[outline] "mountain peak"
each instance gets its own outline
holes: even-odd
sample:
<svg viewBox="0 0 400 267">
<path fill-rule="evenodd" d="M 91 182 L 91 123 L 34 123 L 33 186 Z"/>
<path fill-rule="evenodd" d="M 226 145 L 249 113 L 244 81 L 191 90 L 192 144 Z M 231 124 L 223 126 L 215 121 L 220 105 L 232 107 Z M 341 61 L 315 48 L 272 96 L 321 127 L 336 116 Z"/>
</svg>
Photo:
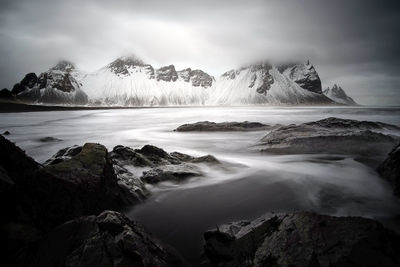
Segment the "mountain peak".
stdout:
<svg viewBox="0 0 400 267">
<path fill-rule="evenodd" d="M 346 93 L 341 87 L 336 84 L 334 84 L 332 88 L 327 87 L 322 93 L 334 101 L 341 104 L 350 105 L 359 105 L 350 97 L 349 97 Z"/>
<path fill-rule="evenodd" d="M 115 73 L 118 74 L 123 74 L 125 75 L 129 73 L 127 69 L 132 67 L 139 66 L 145 66 L 144 62 L 140 59 L 133 55 L 129 55 L 127 56 L 123 56 L 118 58 L 106 66 L 110 69 Z"/>
<path fill-rule="evenodd" d="M 51 68 L 50 69 L 50 70 L 54 70 L 70 72 L 70 71 L 75 70 L 75 66 L 72 62 L 65 60 L 60 60 L 56 65 Z"/>
</svg>

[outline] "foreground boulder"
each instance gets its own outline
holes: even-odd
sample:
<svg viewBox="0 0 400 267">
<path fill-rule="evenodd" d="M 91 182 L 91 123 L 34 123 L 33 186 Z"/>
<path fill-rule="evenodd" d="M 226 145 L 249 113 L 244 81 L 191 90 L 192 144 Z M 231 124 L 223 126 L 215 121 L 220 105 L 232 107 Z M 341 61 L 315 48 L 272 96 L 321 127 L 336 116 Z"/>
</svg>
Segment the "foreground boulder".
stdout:
<svg viewBox="0 0 400 267">
<path fill-rule="evenodd" d="M 59 226 L 50 232 L 43 241 L 41 241 L 35 254 L 29 262 L 29 266 L 100 266 L 186 266 L 176 253 L 162 244 L 156 239 L 150 235 L 138 224 L 130 220 L 120 213 L 112 211 L 104 211 L 100 215 L 83 217 L 67 222 Z"/>
<path fill-rule="evenodd" d="M 336 118 L 328 118 L 323 120 L 295 125 L 284 126 L 272 131 L 262 138 L 257 146 L 260 150 L 275 153 L 328 153 L 347 154 L 370 155 L 384 155 L 400 140 L 399 136 L 385 133 L 385 131 L 398 132 L 400 135 L 400 128 L 394 125 L 377 122 L 360 121 Z"/>
<path fill-rule="evenodd" d="M 381 175 L 384 179 L 385 179 L 392 185 L 394 192 L 394 194 L 400 197 L 400 144 L 399 144 L 390 152 L 388 156 L 383 163 L 379 166 L 377 170 Z"/>
<path fill-rule="evenodd" d="M 223 225 L 217 229 L 206 232 L 204 236 L 206 243 L 204 249 L 206 255 L 213 266 L 313 266 L 317 267 L 352 266 L 400 266 L 400 255 L 398 251 L 400 244 L 400 237 L 373 220 L 357 217 L 336 217 L 320 215 L 310 212 L 299 212 L 292 214 L 284 215 L 284 214 L 265 216 L 251 222 L 243 221 Z"/>
<path fill-rule="evenodd" d="M 209 132 L 214 131 L 252 131 L 269 130 L 277 126 L 268 125 L 257 122 L 250 122 L 246 121 L 242 122 L 224 122 L 218 123 L 207 121 L 202 121 L 200 122 L 185 124 L 180 126 L 174 130 L 179 132 L 200 131 L 205 131 Z"/>
</svg>

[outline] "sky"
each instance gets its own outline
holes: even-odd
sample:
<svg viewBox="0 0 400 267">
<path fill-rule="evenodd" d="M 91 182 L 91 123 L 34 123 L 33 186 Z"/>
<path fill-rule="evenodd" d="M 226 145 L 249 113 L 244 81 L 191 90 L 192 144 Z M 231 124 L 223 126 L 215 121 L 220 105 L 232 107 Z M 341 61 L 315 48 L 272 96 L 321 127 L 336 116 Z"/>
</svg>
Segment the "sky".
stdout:
<svg viewBox="0 0 400 267">
<path fill-rule="evenodd" d="M 173 63 L 179 69 L 188 67 L 199 68 L 217 77 L 229 69 L 261 60 L 281 61 L 310 60 L 320 75 L 324 88 L 336 83 L 344 88 L 348 94 L 361 104 L 370 105 L 400 105 L 400 1 L 344 0 L 327 1 L 321 0 L 227 0 L 212 1 L 176 0 L 172 1 L 162 0 L 71 0 L 67 1 L 49 0 L 0 0 L 0 56 L 2 60 L 0 67 L 0 87 L 11 88 L 13 84 L 20 81 L 26 73 L 45 71 L 61 59 L 71 60 L 79 68 L 86 71 L 95 71 L 121 56 L 132 54 L 157 67 Z"/>
</svg>

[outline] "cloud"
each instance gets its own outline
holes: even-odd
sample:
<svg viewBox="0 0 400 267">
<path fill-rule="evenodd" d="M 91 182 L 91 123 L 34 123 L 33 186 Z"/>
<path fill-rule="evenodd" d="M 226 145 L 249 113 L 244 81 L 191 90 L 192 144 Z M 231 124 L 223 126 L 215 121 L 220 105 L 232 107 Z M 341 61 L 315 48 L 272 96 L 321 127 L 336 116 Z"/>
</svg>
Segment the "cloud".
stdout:
<svg viewBox="0 0 400 267">
<path fill-rule="evenodd" d="M 132 53 L 157 66 L 175 64 L 178 68 L 191 67 L 201 68 L 215 75 L 249 62 L 265 59 L 280 60 L 311 59 L 323 80 L 324 86 L 330 86 L 334 82 L 338 83 L 360 102 L 371 104 L 395 104 L 400 98 L 399 86 L 400 40 L 400 12 L 398 1 L 385 1 L 384 5 L 372 0 L 332 1 L 308 0 L 237 1 L 150 0 L 84 1 L 17 0 L 13 1 L 3 1 L 0 13 L 0 53 L 3 63 L 0 67 L 0 87 L 10 87 L 29 71 L 39 72 L 47 69 L 61 58 L 69 59 L 85 70 L 96 70 L 119 56 Z"/>
</svg>

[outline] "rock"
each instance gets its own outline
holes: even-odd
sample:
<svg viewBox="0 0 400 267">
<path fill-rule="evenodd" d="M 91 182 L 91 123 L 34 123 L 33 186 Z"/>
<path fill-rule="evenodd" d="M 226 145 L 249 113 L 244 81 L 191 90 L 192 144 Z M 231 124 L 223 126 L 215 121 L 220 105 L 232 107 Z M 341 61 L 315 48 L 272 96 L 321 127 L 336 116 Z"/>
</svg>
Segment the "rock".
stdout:
<svg viewBox="0 0 400 267">
<path fill-rule="evenodd" d="M 173 131 L 183 132 L 194 131 L 252 131 L 269 130 L 277 126 L 268 125 L 257 122 L 250 122 L 246 121 L 242 122 L 226 122 L 218 123 L 207 121 L 195 122 L 197 123 L 185 124 L 180 126 Z"/>
<path fill-rule="evenodd" d="M 1 90 L 0 91 L 0 98 L 11 98 L 12 96 L 12 95 L 11 91 L 6 88 L 5 88 Z"/>
<path fill-rule="evenodd" d="M 387 153 L 398 141 L 400 137 L 389 134 L 381 133 L 386 130 L 399 131 L 399 127 L 392 125 L 376 122 L 359 121 L 334 118 L 328 118 L 323 120 L 295 125 L 283 126 L 277 129 L 273 130 L 261 139 L 257 147 L 262 151 L 277 153 L 329 153 L 346 154 L 369 155 L 381 155 Z"/>
<path fill-rule="evenodd" d="M 215 81 L 214 77 L 213 77 L 201 70 L 193 70 L 189 68 L 185 69 L 177 72 L 179 78 L 186 82 L 191 82 L 193 86 L 198 87 L 200 86 L 205 88 L 210 87 L 211 87 L 214 81 Z"/>
<path fill-rule="evenodd" d="M 206 164 L 218 164 L 219 162 L 216 158 L 210 155 L 199 157 L 195 157 L 185 154 L 177 152 L 168 153 L 162 149 L 151 145 L 146 145 L 139 149 L 132 150 L 132 148 L 121 146 L 116 146 L 110 154 L 114 165 L 115 172 L 119 175 L 127 175 L 136 181 L 142 181 L 146 183 L 156 183 L 164 181 L 173 181 L 178 182 L 184 180 L 185 178 L 203 175 L 195 164 L 203 163 Z M 140 179 L 129 171 L 129 166 L 136 167 L 141 167 L 148 168 L 143 173 Z M 137 182 L 137 186 L 141 188 L 145 187 L 138 182 Z"/>
<path fill-rule="evenodd" d="M 160 167 L 154 168 L 148 171 L 143 172 L 143 176 L 141 178 L 142 181 L 152 184 L 165 181 L 171 181 L 180 182 L 190 177 L 201 176 L 202 174 L 198 167 L 192 164 L 183 163 L 178 165 L 165 165 Z"/>
<path fill-rule="evenodd" d="M 68 147 L 60 150 L 43 164 L 46 165 L 51 165 L 59 163 L 70 159 L 74 156 L 78 154 L 82 151 L 82 146 L 74 145 L 75 146 Z"/>
<path fill-rule="evenodd" d="M 384 161 L 380 165 L 377 170 L 379 174 L 391 184 L 393 188 L 394 192 L 394 194 L 400 197 L 400 144 L 399 144 L 392 150 Z"/>
<path fill-rule="evenodd" d="M 400 266 L 400 255 L 397 250 L 400 245 L 400 237 L 374 220 L 357 217 L 336 217 L 321 215 L 310 212 L 298 212 L 291 214 L 266 215 L 253 221 L 244 221 L 226 224 L 215 230 L 207 231 L 204 235 L 206 243 L 204 249 L 206 255 L 213 266 L 317 266 L 321 267 L 336 266 Z"/>
<path fill-rule="evenodd" d="M 62 141 L 62 139 L 51 137 L 42 137 L 44 138 L 40 138 L 39 141 L 42 142 L 55 142 Z"/>
<path fill-rule="evenodd" d="M 130 220 L 120 213 L 113 211 L 105 211 L 97 216 L 90 216 L 78 218 L 67 222 L 59 226 L 50 232 L 43 241 L 39 243 L 36 254 L 30 259 L 30 265 L 37 266 L 106 266 L 186 266 L 182 259 L 171 249 L 166 246 L 145 231 L 142 226 Z"/>
<path fill-rule="evenodd" d="M 41 201 L 39 206 L 46 210 L 46 216 L 39 215 L 47 219 L 44 225 L 54 225 L 79 216 L 91 214 L 96 214 L 106 209 L 118 209 L 124 206 L 133 204 L 141 200 L 136 193 L 129 191 L 127 187 L 119 182 L 118 178 L 114 171 L 113 165 L 106 148 L 100 144 L 86 143 L 82 148 L 76 147 L 62 150 L 58 153 L 59 157 L 55 157 L 36 173 L 34 178 L 34 182 L 27 191 Z"/>
<path fill-rule="evenodd" d="M 178 74 L 175 69 L 174 65 L 168 65 L 170 66 L 165 66 L 160 68 L 156 70 L 156 77 L 157 81 L 161 81 L 160 80 L 168 82 L 175 82 L 178 78 Z"/>
<path fill-rule="evenodd" d="M 10 135 L 10 132 L 8 131 L 6 131 L 2 134 L 5 135 Z"/>
</svg>

